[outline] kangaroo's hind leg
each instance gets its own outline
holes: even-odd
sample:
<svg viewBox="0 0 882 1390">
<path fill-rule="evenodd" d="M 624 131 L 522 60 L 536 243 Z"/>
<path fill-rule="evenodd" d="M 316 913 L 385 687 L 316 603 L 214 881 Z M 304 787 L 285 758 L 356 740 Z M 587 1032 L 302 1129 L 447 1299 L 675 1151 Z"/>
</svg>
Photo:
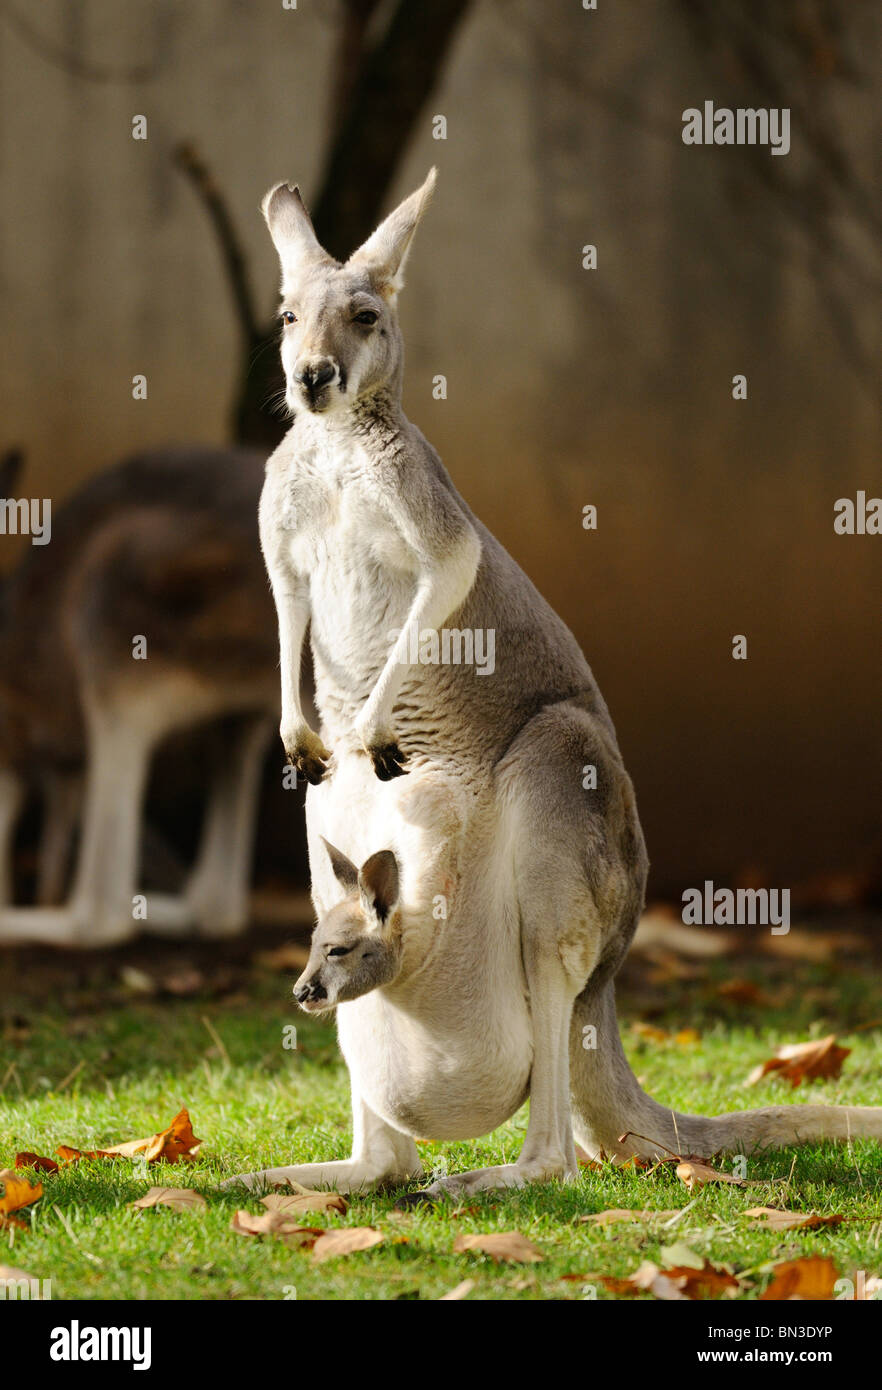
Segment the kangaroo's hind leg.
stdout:
<svg viewBox="0 0 882 1390">
<path fill-rule="evenodd" d="M 413 1139 L 394 1129 L 370 1110 L 352 1085 L 353 1137 L 350 1159 L 286 1166 L 238 1175 L 226 1181 L 222 1186 L 229 1187 L 241 1184 L 252 1190 L 264 1189 L 275 1183 L 291 1181 L 310 1188 L 331 1187 L 340 1192 L 368 1191 L 382 1186 L 401 1185 L 422 1175 L 421 1162 Z"/>
<path fill-rule="evenodd" d="M 4 769 L 0 771 L 0 908 L 12 902 L 13 893 L 13 851 L 16 829 L 25 798 L 25 787 L 22 779 L 15 771 Z"/>
<path fill-rule="evenodd" d="M 197 859 L 183 894 L 202 936 L 218 938 L 235 935 L 247 925 L 251 870 L 263 758 L 274 729 L 270 717 L 247 715 L 238 719 L 227 743 L 223 760 L 215 772 L 209 796 Z"/>
<path fill-rule="evenodd" d="M 627 821 L 630 789 L 610 730 L 593 711 L 569 702 L 544 708 L 523 730 L 500 765 L 498 779 L 500 801 L 512 850 L 512 870 L 521 924 L 521 946 L 531 1013 L 533 1056 L 530 1083 L 530 1119 L 523 1149 L 515 1163 L 457 1175 L 434 1184 L 428 1191 L 473 1191 L 577 1174 L 577 1166 L 570 1111 L 570 1033 L 574 1002 L 610 948 L 630 879 L 620 844 L 620 831 Z M 594 798 L 582 786 L 583 768 L 589 763 L 599 770 Z"/>
</svg>

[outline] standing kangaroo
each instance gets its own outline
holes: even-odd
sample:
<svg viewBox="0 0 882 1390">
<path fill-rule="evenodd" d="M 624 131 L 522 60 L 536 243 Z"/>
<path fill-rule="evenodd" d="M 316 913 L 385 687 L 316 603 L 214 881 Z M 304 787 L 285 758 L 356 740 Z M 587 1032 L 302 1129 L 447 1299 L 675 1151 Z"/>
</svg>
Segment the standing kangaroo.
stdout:
<svg viewBox="0 0 882 1390">
<path fill-rule="evenodd" d="M 623 766 L 610 716 L 575 638 L 457 492 L 434 450 L 401 411 L 402 341 L 395 307 L 404 263 L 435 183 L 435 171 L 343 265 L 320 247 L 298 190 L 280 183 L 262 205 L 282 266 L 282 357 L 294 426 L 269 461 L 260 507 L 260 534 L 279 618 L 282 684 L 282 738 L 289 758 L 309 779 L 306 808 L 313 895 L 320 922 L 296 996 L 310 1012 L 333 1006 L 351 1079 L 354 1139 L 351 1159 L 273 1169 L 231 1180 L 256 1183 L 288 1179 L 349 1190 L 412 1179 L 422 1173 L 414 1137 L 457 1140 L 477 1137 L 500 1126 L 530 1097 L 527 1137 L 517 1161 L 440 1180 L 428 1191 L 473 1191 L 577 1174 L 575 1139 L 591 1154 L 701 1153 L 861 1135 L 882 1138 L 882 1109 L 787 1105 L 711 1119 L 676 1115 L 644 1095 L 624 1056 L 616 1021 L 613 980 L 634 932 L 643 903 L 647 861 L 632 786 Z M 495 671 L 481 680 L 475 666 L 425 659 L 446 623 L 456 634 L 495 632 Z M 310 623 L 321 735 L 304 720 L 299 695 L 301 648 Z M 586 765 L 596 768 L 596 789 L 582 788 Z M 423 660 L 413 661 L 415 633 Z"/>
<path fill-rule="evenodd" d="M 253 520 L 263 480 L 264 457 L 250 450 L 193 446 L 145 451 L 90 479 L 55 515 L 51 545 L 30 549 L 0 589 L 0 942 L 98 948 L 129 939 L 143 926 L 172 934 L 231 935 L 245 926 L 261 768 L 279 705 L 271 629 L 273 613 Z M 145 922 L 133 915 L 133 897 L 138 891 L 140 829 L 151 759 L 164 737 L 222 717 L 229 720 L 225 759 L 212 773 L 198 854 L 180 895 L 149 893 Z M 12 842 L 25 795 L 38 787 L 45 807 L 36 907 L 12 906 Z M 54 905 L 63 892 L 74 833 L 82 825 L 69 901 Z M 146 660 L 133 660 L 133 642 L 142 636 Z M 14 478 L 7 467 L 0 475 L 11 493 Z"/>
</svg>

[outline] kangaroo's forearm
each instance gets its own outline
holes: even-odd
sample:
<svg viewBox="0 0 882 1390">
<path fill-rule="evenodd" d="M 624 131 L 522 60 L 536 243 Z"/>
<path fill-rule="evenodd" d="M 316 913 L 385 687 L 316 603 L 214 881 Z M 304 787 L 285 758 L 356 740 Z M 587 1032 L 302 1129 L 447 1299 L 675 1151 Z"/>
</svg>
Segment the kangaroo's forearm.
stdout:
<svg viewBox="0 0 882 1390">
<path fill-rule="evenodd" d="M 397 638 L 366 703 L 363 718 L 364 722 L 374 727 L 388 726 L 396 699 L 409 669 L 410 632 L 440 629 L 461 606 L 472 589 L 480 562 L 481 544 L 476 532 L 470 527 L 464 535 L 454 554 L 442 564 L 434 567 L 420 579 L 404 625 Z"/>
</svg>

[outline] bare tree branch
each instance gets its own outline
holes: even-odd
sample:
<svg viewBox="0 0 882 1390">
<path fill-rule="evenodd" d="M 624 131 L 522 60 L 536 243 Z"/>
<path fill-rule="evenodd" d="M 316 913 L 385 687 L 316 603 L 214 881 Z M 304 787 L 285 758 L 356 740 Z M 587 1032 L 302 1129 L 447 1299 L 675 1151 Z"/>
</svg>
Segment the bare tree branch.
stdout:
<svg viewBox="0 0 882 1390">
<path fill-rule="evenodd" d="M 43 33 L 8 0 L 0 0 L 0 14 L 23 43 L 45 61 L 73 76 L 97 83 L 137 83 L 150 81 L 157 75 L 160 65 L 158 60 L 150 64 L 117 68 L 85 61 L 77 54 Z"/>
<path fill-rule="evenodd" d="M 258 322 L 245 256 L 227 204 L 207 165 L 191 142 L 181 142 L 174 150 L 173 157 L 176 164 L 190 181 L 206 210 L 219 244 L 241 334 L 247 347 L 253 348 L 264 336 Z"/>
</svg>

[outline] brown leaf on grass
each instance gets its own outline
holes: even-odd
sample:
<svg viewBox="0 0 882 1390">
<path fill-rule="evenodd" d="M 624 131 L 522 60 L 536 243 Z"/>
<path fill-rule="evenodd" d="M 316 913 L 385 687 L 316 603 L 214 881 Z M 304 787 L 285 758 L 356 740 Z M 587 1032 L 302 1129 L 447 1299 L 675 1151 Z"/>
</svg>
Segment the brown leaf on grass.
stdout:
<svg viewBox="0 0 882 1390">
<path fill-rule="evenodd" d="M 605 1226 L 625 1222 L 637 1222 L 644 1223 L 665 1218 L 669 1219 L 679 1215 L 678 1211 L 670 1210 L 608 1209 L 600 1212 L 579 1216 L 576 1221 L 580 1224 L 591 1224 L 599 1226 Z"/>
<path fill-rule="evenodd" d="M 466 1298 L 476 1285 L 474 1280 L 468 1279 L 461 1282 L 447 1293 L 440 1298 L 439 1301 L 459 1301 Z"/>
<path fill-rule="evenodd" d="M 61 1145 L 56 1150 L 56 1154 L 65 1162 L 74 1162 L 85 1159 L 127 1157 L 131 1158 L 143 1153 L 146 1162 L 151 1163 L 162 1160 L 171 1163 L 192 1161 L 202 1142 L 193 1132 L 188 1111 L 183 1107 L 166 1130 L 147 1138 L 128 1141 L 102 1150 L 84 1151 Z"/>
<path fill-rule="evenodd" d="M 89 1160 L 101 1158 L 109 1158 L 113 1159 L 121 1157 L 120 1154 L 109 1150 L 105 1151 L 81 1151 L 72 1147 L 61 1145 L 56 1148 L 56 1153 L 63 1163 L 72 1163 L 84 1160 Z"/>
<path fill-rule="evenodd" d="M 747 1186 L 747 1181 L 728 1174 L 717 1171 L 708 1164 L 694 1158 L 679 1162 L 676 1166 L 676 1175 L 685 1185 L 690 1192 L 695 1188 L 708 1184 L 726 1184 L 742 1186 Z"/>
<path fill-rule="evenodd" d="M 640 1020 L 631 1022 L 631 1031 L 635 1033 L 640 1037 L 653 1042 L 667 1042 L 669 1038 L 667 1031 L 657 1026 Z"/>
<path fill-rule="evenodd" d="M 14 1164 L 15 1169 L 30 1168 L 51 1174 L 59 1172 L 59 1164 L 50 1158 L 26 1151 L 16 1154 Z"/>
<path fill-rule="evenodd" d="M 715 992 L 718 996 L 735 1003 L 754 1004 L 761 1006 L 769 1006 L 773 1001 L 757 984 L 749 980 L 737 978 L 723 982 L 716 986 Z"/>
<path fill-rule="evenodd" d="M 142 1197 L 128 1204 L 134 1209 L 145 1209 L 161 1206 L 167 1206 L 176 1210 L 202 1210 L 208 1208 L 205 1198 L 198 1192 L 185 1188 L 152 1187 Z"/>
<path fill-rule="evenodd" d="M 533 1263 L 542 1261 L 544 1256 L 543 1252 L 518 1231 L 478 1234 L 467 1234 L 459 1236 L 455 1239 L 453 1249 L 454 1253 L 478 1252 L 488 1254 L 495 1262 Z"/>
<path fill-rule="evenodd" d="M 844 1060 L 852 1050 L 838 1046 L 834 1033 L 819 1040 L 798 1044 L 791 1044 L 780 1047 L 777 1054 L 753 1070 L 747 1080 L 747 1085 L 753 1085 L 772 1072 L 790 1081 L 793 1087 L 799 1086 L 803 1079 L 839 1078 Z"/>
<path fill-rule="evenodd" d="M 843 1222 L 844 1216 L 836 1214 L 830 1215 L 822 1215 L 816 1212 L 804 1213 L 766 1207 L 754 1207 L 742 1212 L 744 1216 L 754 1218 L 751 1224 L 774 1230 L 809 1229 L 837 1226 Z"/>
<path fill-rule="evenodd" d="M 760 1296 L 761 1300 L 783 1301 L 795 1298 L 809 1300 L 832 1300 L 837 1272 L 832 1260 L 826 1257 L 812 1256 L 776 1264 L 772 1271 L 773 1278 L 765 1292 Z"/>
<path fill-rule="evenodd" d="M 43 1184 L 39 1182 L 32 1186 L 30 1182 L 13 1169 L 1 1169 L 0 1174 L 0 1182 L 4 1187 L 3 1193 L 0 1197 L 0 1229 L 7 1226 L 15 1226 L 27 1230 L 27 1224 L 14 1215 L 21 1209 L 39 1200 L 43 1194 Z"/>
<path fill-rule="evenodd" d="M 369 1249 L 383 1242 L 384 1234 L 372 1227 L 335 1228 L 324 1231 L 313 1247 L 313 1260 L 319 1262 L 338 1256 L 343 1256 Z"/>
<path fill-rule="evenodd" d="M 247 1236 L 271 1236 L 281 1239 L 288 1245 L 310 1249 L 325 1232 L 325 1228 L 316 1228 L 299 1225 L 293 1218 L 278 1211 L 266 1211 L 260 1214 L 252 1214 L 245 1210 L 238 1210 L 231 1219 L 230 1227 L 234 1232 Z"/>
<path fill-rule="evenodd" d="M 663 1269 L 652 1261 L 644 1261 L 631 1275 L 624 1279 L 607 1276 L 598 1276 L 607 1289 L 621 1296 L 647 1292 L 664 1301 L 697 1300 L 731 1294 L 739 1289 L 739 1281 L 730 1272 L 696 1256 L 685 1247 L 675 1246 L 670 1250 L 693 1256 L 694 1263 L 678 1264 Z"/>
<path fill-rule="evenodd" d="M 579 1166 L 593 1171 L 604 1171 L 604 1165 L 600 1160 L 591 1158 L 587 1153 L 580 1145 L 576 1144 L 575 1146 L 577 1161 Z"/>
<path fill-rule="evenodd" d="M 728 1271 L 705 1260 L 700 1270 L 686 1266 L 675 1266 L 667 1269 L 664 1276 L 690 1299 L 697 1300 L 730 1295 L 738 1291 L 740 1286 L 737 1278 Z"/>
<path fill-rule="evenodd" d="M 289 1180 L 290 1186 L 294 1188 L 295 1192 L 275 1192 L 261 1199 L 262 1203 L 268 1210 L 289 1213 L 336 1211 L 344 1216 L 348 1208 L 348 1202 L 341 1194 L 331 1191 L 314 1191 Z"/>
</svg>

